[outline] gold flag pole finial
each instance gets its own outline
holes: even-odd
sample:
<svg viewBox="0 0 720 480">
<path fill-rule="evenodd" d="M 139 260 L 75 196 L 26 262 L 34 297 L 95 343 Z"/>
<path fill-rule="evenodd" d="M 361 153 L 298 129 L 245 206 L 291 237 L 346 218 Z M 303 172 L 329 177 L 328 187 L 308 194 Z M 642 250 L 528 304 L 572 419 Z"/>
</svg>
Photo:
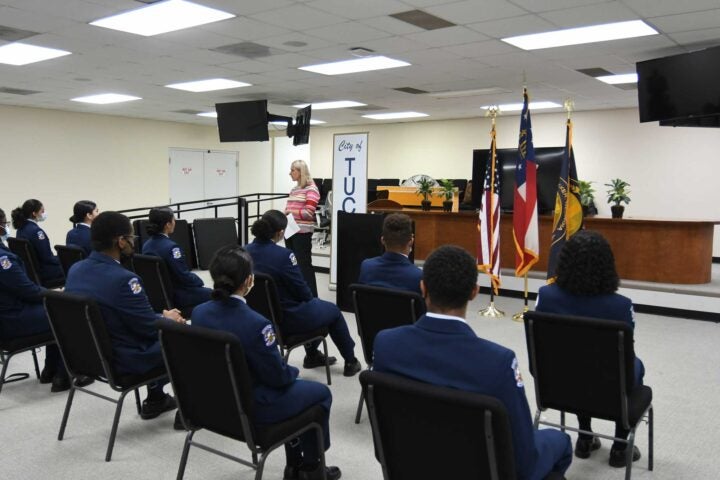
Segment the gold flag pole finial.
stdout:
<svg viewBox="0 0 720 480">
<path fill-rule="evenodd" d="M 491 105 L 487 110 L 485 116 L 487 117 L 491 117 L 492 125 L 495 126 L 496 121 L 496 117 L 500 114 L 500 110 L 498 106 L 496 105 Z"/>
<path fill-rule="evenodd" d="M 575 105 L 574 100 L 573 100 L 569 98 L 564 101 L 564 108 L 567 113 L 567 116 L 568 120 L 571 119 L 572 111 L 574 111 L 574 107 Z"/>
</svg>

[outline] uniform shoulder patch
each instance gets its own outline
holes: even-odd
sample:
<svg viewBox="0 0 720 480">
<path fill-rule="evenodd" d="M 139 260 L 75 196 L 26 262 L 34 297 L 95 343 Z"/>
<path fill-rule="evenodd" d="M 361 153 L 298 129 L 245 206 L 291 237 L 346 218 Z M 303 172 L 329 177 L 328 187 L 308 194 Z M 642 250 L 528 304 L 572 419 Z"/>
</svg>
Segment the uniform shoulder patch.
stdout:
<svg viewBox="0 0 720 480">
<path fill-rule="evenodd" d="M 40 240 L 45 240 L 46 237 L 44 231 L 40 230 L 37 233 L 37 238 Z"/>
<path fill-rule="evenodd" d="M 514 376 L 517 387 L 523 387 L 524 385 L 518 362 L 516 357 L 514 357 L 511 366 Z"/>
<path fill-rule="evenodd" d="M 294 253 L 291 252 L 289 256 L 289 258 L 293 266 L 295 266 L 298 264 Z"/>
<path fill-rule="evenodd" d="M 128 284 L 132 293 L 136 295 L 142 292 L 142 286 L 139 281 L 138 278 L 134 277 L 129 280 Z"/>
<path fill-rule="evenodd" d="M 276 340 L 276 336 L 272 325 L 267 325 L 262 329 L 261 334 L 264 342 L 267 347 L 274 345 Z"/>
<path fill-rule="evenodd" d="M 1 257 L 0 258 L 0 266 L 3 270 L 7 270 L 11 268 L 12 267 L 12 263 L 8 256 L 3 256 Z"/>
<path fill-rule="evenodd" d="M 179 247 L 176 247 L 172 249 L 172 255 L 174 259 L 178 259 L 182 258 L 182 253 Z"/>
</svg>

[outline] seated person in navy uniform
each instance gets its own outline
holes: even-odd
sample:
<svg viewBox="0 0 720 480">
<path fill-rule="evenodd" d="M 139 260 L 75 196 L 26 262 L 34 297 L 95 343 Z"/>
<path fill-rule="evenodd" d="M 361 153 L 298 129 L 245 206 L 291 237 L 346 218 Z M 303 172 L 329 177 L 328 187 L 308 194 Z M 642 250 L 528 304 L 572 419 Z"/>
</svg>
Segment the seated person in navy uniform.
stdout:
<svg viewBox="0 0 720 480">
<path fill-rule="evenodd" d="M 612 251 L 606 239 L 599 233 L 587 230 L 581 230 L 571 237 L 559 252 L 555 283 L 539 288 L 535 311 L 580 316 L 619 321 L 627 323 L 634 328 L 634 315 L 632 301 L 628 298 L 616 293 L 619 286 L 619 280 Z M 575 448 L 575 457 L 588 458 L 591 452 L 600 448 L 600 439 L 580 432 Z M 609 464 L 614 467 L 624 468 L 626 464 L 626 444 L 615 440 L 610 451 Z M 645 369 L 640 359 L 635 357 L 635 384 L 642 385 Z M 578 416 L 579 429 L 591 431 L 591 417 Z M 626 439 L 630 432 L 616 422 L 615 437 Z M 633 461 L 637 461 L 641 455 L 638 447 L 634 446 Z"/>
<path fill-rule="evenodd" d="M 502 346 L 477 336 L 465 320 L 467 305 L 478 293 L 476 260 L 460 247 L 447 245 L 437 248 L 425 261 L 421 286 L 428 310 L 415 324 L 384 330 L 377 334 L 374 345 L 374 370 L 399 375 L 427 383 L 495 397 L 506 407 L 510 421 L 517 479 L 534 480 L 564 474 L 572 461 L 572 449 L 569 435 L 553 429 L 534 430 L 517 359 L 514 352 Z"/>
<path fill-rule="evenodd" d="M 326 451 L 330 447 L 329 430 L 329 417 L 332 398 L 330 391 L 325 385 L 312 381 L 298 380 L 298 369 L 287 365 L 280 355 L 271 321 L 249 308 L 244 297 L 253 286 L 252 261 L 250 254 L 240 246 L 231 245 L 222 248 L 216 252 L 210 264 L 209 270 L 214 282 L 213 300 L 196 307 L 193 314 L 193 325 L 230 332 L 238 337 L 243 347 L 248 365 L 254 379 L 253 392 L 255 410 L 253 421 L 258 424 L 271 424 L 281 422 L 317 405 L 321 405 L 326 413 L 322 424 Z M 320 458 L 315 430 L 310 430 L 294 441 L 285 445 L 287 463 L 283 479 L 321 479 Z M 327 479 L 338 479 L 341 474 L 337 467 L 326 467 Z"/>
<path fill-rule="evenodd" d="M 29 279 L 26 273 L 21 259 L 8 249 L 5 244 L 7 240 L 9 227 L 4 210 L 0 209 L 0 339 L 12 339 L 42 334 L 51 331 L 45 310 L 42 303 L 42 295 L 45 289 L 39 286 Z M 40 384 L 52 383 L 51 392 L 67 391 L 70 387 L 70 382 L 56 344 L 46 346 L 45 364 L 40 376 Z M 87 385 L 90 380 L 76 383 L 81 386 Z"/>
<path fill-rule="evenodd" d="M 362 368 L 354 353 L 355 344 L 349 332 L 345 319 L 337 306 L 329 302 L 314 297 L 302 274 L 294 253 L 288 249 L 275 244 L 283 238 L 288 219 L 281 211 L 269 210 L 257 221 L 252 226 L 251 231 L 255 238 L 246 248 L 253 258 L 255 271 L 271 275 L 276 283 L 283 314 L 282 334 L 296 334 L 313 331 L 324 326 L 328 327 L 330 336 L 345 360 L 344 376 L 353 376 Z M 312 345 L 306 345 L 306 354 L 303 364 L 304 368 L 313 368 L 325 365 L 325 356 L 317 349 L 319 342 Z M 331 356 L 328 361 L 332 364 L 337 360 Z"/>
<path fill-rule="evenodd" d="M 381 240 L 386 252 L 381 256 L 363 260 L 361 265 L 358 283 L 382 287 L 412 291 L 421 294 L 420 287 L 420 281 L 422 277 L 422 271 L 409 260 L 408 256 L 412 250 L 414 239 L 412 228 L 412 221 L 409 216 L 399 213 L 394 213 L 386 216 L 383 222 L 383 227 Z"/>
<path fill-rule="evenodd" d="M 86 258 L 92 251 L 92 247 L 90 229 L 93 220 L 99 213 L 96 203 L 88 200 L 82 200 L 75 203 L 73 210 L 73 216 L 68 220 L 75 226 L 66 234 L 66 245 L 79 247 L 83 249 Z"/>
<path fill-rule="evenodd" d="M 152 208 L 149 213 L 149 222 L 146 226 L 147 233 L 151 236 L 144 244 L 142 248 L 143 254 L 161 257 L 167 266 L 174 289 L 173 303 L 176 307 L 181 308 L 191 307 L 210 300 L 211 289 L 205 287 L 202 279 L 190 270 L 184 253 L 177 243 L 170 239 L 169 235 L 175 231 L 175 219 L 172 211 L 168 208 Z"/>
<path fill-rule="evenodd" d="M 38 274 L 42 283 L 60 280 L 64 278 L 64 274 L 58 259 L 53 253 L 47 234 L 37 223 L 42 222 L 48 218 L 43 205 L 40 201 L 34 199 L 30 199 L 24 202 L 22 206 L 15 209 L 11 212 L 13 226 L 16 230 L 16 237 L 28 240 L 35 253 L 38 263 Z"/>
<path fill-rule="evenodd" d="M 141 279 L 134 273 L 124 268 L 120 263 L 121 256 L 133 255 L 135 238 L 129 219 L 120 213 L 107 211 L 98 215 L 92 223 L 91 233 L 94 250 L 88 258 L 74 264 L 69 271 L 65 291 L 91 297 L 97 302 L 108 330 L 113 354 L 113 366 L 119 374 L 143 374 L 155 369 L 165 368 L 155 322 L 159 318 L 165 317 L 180 322 L 185 322 L 177 309 L 163 311 L 162 315 L 154 313 L 143 288 Z M 142 403 L 141 418 L 150 419 L 176 407 L 175 399 L 163 392 L 164 382 L 148 385 L 148 396 Z"/>
</svg>

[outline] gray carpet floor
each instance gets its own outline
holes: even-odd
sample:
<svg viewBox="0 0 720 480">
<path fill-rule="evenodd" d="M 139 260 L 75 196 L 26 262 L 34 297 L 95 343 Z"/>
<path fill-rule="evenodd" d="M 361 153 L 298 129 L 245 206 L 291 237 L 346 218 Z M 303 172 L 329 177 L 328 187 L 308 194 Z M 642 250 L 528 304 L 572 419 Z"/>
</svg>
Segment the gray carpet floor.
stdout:
<svg viewBox="0 0 720 480">
<path fill-rule="evenodd" d="M 57 441 L 57 434 L 66 397 L 66 393 L 50 394 L 48 386 L 31 379 L 5 386 L 0 397 L 0 479 L 169 479 L 175 477 L 185 434 L 172 429 L 174 415 L 170 412 L 150 421 L 142 421 L 135 411 L 132 397 L 128 398 L 121 419 L 112 463 L 103 462 L 114 405 L 82 393 L 77 393 L 64 441 Z M 720 326 L 715 323 L 639 314 L 636 318 L 636 352 L 646 365 L 646 383 L 653 388 L 655 413 L 655 463 L 653 473 L 647 470 L 647 426 L 638 429 L 637 442 L 644 456 L 633 468 L 633 479 L 718 479 L 720 475 L 715 449 L 720 423 L 716 415 L 720 393 Z M 341 467 L 345 479 L 364 480 L 382 479 L 381 470 L 374 457 L 370 427 L 366 411 L 359 426 L 353 423 L 359 392 L 357 377 L 344 378 L 340 361 L 333 369 L 331 428 L 332 445 L 327 454 L 328 463 Z M 496 305 L 506 311 L 506 317 L 498 319 L 478 316 L 477 311 L 487 303 L 489 297 L 482 295 L 469 306 L 468 319 L 477 334 L 513 349 L 517 354 L 524 373 L 528 400 L 534 413 L 534 390 L 528 370 L 523 325 L 510 320 L 510 315 L 522 309 L 522 300 L 497 298 Z M 190 454 L 185 479 L 253 479 L 255 474 L 251 469 L 194 448 Z M 603 440 L 602 448 L 586 460 L 575 459 L 567 474 L 568 479 L 623 479 L 625 471 L 607 466 L 610 442 Z M 195 438 L 249 459 L 247 447 L 202 431 Z M 282 478 L 284 456 L 281 448 L 270 456 L 264 479 Z M 12 359 L 10 372 L 32 371 L 31 355 L 24 354 Z M 334 301 L 334 293 L 327 290 L 327 275 L 317 274 L 321 297 Z M 324 370 L 300 370 L 303 378 L 324 382 Z M 609 422 L 593 421 L 594 429 L 611 434 L 614 428 Z M 291 363 L 300 367 L 303 353 L 297 350 L 290 358 Z M 357 338 L 354 317 L 347 313 L 346 318 L 352 334 Z M 109 388 L 95 384 L 96 391 L 107 393 Z M 557 420 L 559 415 L 548 411 L 547 418 Z"/>
</svg>

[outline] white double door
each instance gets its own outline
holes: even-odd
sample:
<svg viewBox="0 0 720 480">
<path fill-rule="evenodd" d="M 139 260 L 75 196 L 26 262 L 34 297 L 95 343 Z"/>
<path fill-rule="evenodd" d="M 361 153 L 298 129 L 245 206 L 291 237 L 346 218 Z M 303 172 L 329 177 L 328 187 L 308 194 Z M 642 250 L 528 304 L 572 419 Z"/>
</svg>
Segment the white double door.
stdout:
<svg viewBox="0 0 720 480">
<path fill-rule="evenodd" d="M 181 209 L 194 208 L 232 202 L 232 200 L 214 201 L 210 199 L 234 196 L 238 196 L 238 152 L 199 150 L 172 148 L 169 151 L 169 159 L 170 205 L 182 202 L 196 202 L 191 204 L 181 206 Z M 215 216 L 215 208 L 210 208 L 202 210 L 194 211 L 180 214 L 180 218 L 185 219 L 189 222 L 197 218 L 211 218 Z M 233 206 L 217 207 L 217 217 L 237 217 L 237 207 Z"/>
</svg>

